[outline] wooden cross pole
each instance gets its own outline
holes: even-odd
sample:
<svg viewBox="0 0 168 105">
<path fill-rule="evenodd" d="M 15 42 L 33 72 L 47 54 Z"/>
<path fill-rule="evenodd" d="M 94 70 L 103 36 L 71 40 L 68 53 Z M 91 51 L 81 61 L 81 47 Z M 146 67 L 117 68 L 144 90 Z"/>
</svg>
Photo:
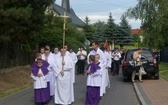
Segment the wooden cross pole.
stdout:
<svg viewBox="0 0 168 105">
<path fill-rule="evenodd" d="M 66 16 L 66 12 L 65 11 L 63 16 L 59 16 L 62 17 L 64 19 L 63 24 L 63 38 L 62 47 L 64 51 L 65 42 L 65 38 L 66 24 L 66 19 L 70 17 L 68 16 Z M 64 64 L 62 62 L 62 70 L 61 74 L 63 77 L 64 73 Z M 64 54 L 62 57 L 62 61 L 64 61 Z M 66 53 L 66 52 L 65 51 L 65 53 Z"/>
<path fill-rule="evenodd" d="M 65 45 L 65 37 L 66 25 L 66 19 L 70 17 L 68 16 L 66 16 L 66 12 L 65 11 L 63 16 L 59 16 L 62 17 L 64 19 L 63 24 L 63 49 Z"/>
</svg>

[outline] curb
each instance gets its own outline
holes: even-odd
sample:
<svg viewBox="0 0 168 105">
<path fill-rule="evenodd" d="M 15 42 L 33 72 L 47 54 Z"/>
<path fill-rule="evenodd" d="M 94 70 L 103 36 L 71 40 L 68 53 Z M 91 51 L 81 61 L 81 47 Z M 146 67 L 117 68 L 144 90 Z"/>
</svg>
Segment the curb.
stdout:
<svg viewBox="0 0 168 105">
<path fill-rule="evenodd" d="M 162 78 L 168 81 L 168 79 L 166 79 L 163 75 L 159 74 Z"/>
<path fill-rule="evenodd" d="M 141 94 L 136 83 L 133 83 L 134 89 L 137 96 L 139 100 L 141 105 L 147 105 L 147 104 Z"/>
</svg>

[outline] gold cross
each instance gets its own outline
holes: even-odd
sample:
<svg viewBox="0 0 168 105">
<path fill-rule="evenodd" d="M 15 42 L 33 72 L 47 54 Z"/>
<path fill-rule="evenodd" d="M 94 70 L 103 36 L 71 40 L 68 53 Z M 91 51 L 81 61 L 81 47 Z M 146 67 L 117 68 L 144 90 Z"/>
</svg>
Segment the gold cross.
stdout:
<svg viewBox="0 0 168 105">
<path fill-rule="evenodd" d="M 62 17 L 64 19 L 63 26 L 63 48 L 64 50 L 65 42 L 65 34 L 66 26 L 65 28 L 66 22 L 66 18 L 68 18 L 70 17 L 66 15 L 66 13 L 65 11 L 63 16 L 59 16 Z M 64 73 L 64 65 L 62 63 L 62 70 L 61 74 L 63 77 Z M 62 61 L 64 61 L 64 56 L 62 56 Z"/>
<path fill-rule="evenodd" d="M 66 25 L 65 27 L 66 23 L 66 19 L 70 17 L 66 15 L 66 13 L 65 11 L 63 16 L 59 16 L 62 17 L 64 19 L 63 26 L 63 49 L 65 45 L 65 35 Z"/>
</svg>

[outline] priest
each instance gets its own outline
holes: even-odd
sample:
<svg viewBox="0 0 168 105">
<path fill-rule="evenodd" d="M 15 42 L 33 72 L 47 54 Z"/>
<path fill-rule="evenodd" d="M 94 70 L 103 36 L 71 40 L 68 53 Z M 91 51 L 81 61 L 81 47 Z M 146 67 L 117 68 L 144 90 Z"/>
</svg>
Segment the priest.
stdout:
<svg viewBox="0 0 168 105">
<path fill-rule="evenodd" d="M 54 91 L 54 85 L 55 81 L 54 83 L 55 79 L 54 77 L 53 66 L 54 60 L 53 55 L 50 51 L 50 48 L 49 47 L 45 47 L 44 56 L 43 54 L 42 59 L 48 62 L 49 63 L 49 67 L 48 68 L 49 72 L 47 76 L 47 83 L 48 81 L 47 85 L 48 83 L 47 89 L 48 87 L 48 91 L 50 91 L 49 94 L 51 99 L 53 97 L 55 92 Z"/>
<path fill-rule="evenodd" d="M 88 55 L 87 58 L 88 61 L 87 61 L 89 64 L 89 56 L 92 55 L 99 54 L 100 58 L 100 62 L 103 64 L 105 64 L 106 60 L 106 59 L 103 52 L 99 47 L 99 43 L 97 41 L 93 41 L 95 42 L 92 42 L 92 49 Z"/>
<path fill-rule="evenodd" d="M 72 74 L 72 82 L 75 83 L 75 66 L 77 62 L 78 61 L 77 56 L 74 52 L 72 48 L 70 48 L 69 51 L 70 53 L 69 54 L 71 58 L 73 63 Z"/>
<path fill-rule="evenodd" d="M 55 62 L 53 68 L 54 66 L 54 74 L 56 78 L 55 85 L 55 104 L 69 105 L 70 104 L 73 102 L 74 102 L 74 97 L 72 79 L 72 71 L 71 71 L 73 67 L 73 63 L 72 60 L 69 55 L 64 55 L 66 54 L 66 50 L 65 49 L 61 49 L 61 56 L 59 57 L 58 58 Z"/>
</svg>

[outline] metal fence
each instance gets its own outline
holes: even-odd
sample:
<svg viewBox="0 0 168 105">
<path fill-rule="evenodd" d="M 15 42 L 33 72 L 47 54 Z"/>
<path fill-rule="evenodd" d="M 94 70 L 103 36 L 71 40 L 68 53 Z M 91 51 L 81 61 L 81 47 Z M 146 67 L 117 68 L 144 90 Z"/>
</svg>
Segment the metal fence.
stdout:
<svg viewBox="0 0 168 105">
<path fill-rule="evenodd" d="M 168 47 L 166 47 L 160 52 L 160 56 L 161 62 L 165 62 L 168 63 Z"/>
</svg>

